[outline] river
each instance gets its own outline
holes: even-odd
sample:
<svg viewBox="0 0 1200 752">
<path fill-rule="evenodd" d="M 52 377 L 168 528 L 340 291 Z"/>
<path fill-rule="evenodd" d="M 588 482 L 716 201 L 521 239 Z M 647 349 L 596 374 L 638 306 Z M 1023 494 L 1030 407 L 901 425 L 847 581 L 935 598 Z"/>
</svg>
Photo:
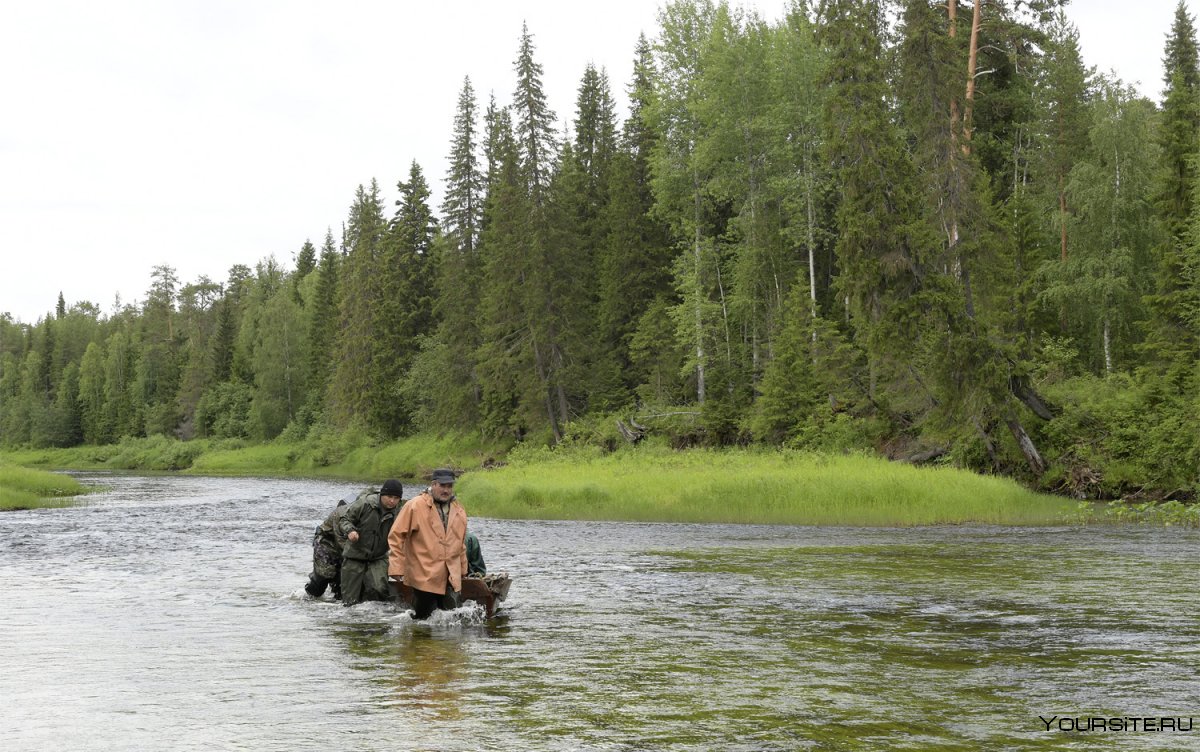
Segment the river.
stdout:
<svg viewBox="0 0 1200 752">
<path fill-rule="evenodd" d="M 1200 716 L 1200 531 L 1142 527 L 1039 528 L 951 527 L 884 529 L 472 520 L 491 571 L 506 570 L 515 580 L 502 613 L 490 621 L 469 607 L 418 624 L 391 604 L 367 603 L 351 608 L 304 596 L 313 527 L 354 484 L 307 480 L 79 474 L 82 482 L 107 486 L 75 507 L 0 513 L 0 750 L 733 750 L 1200 749 L 1200 731 L 1068 730 L 1092 717 L 1182 719 Z"/>
</svg>

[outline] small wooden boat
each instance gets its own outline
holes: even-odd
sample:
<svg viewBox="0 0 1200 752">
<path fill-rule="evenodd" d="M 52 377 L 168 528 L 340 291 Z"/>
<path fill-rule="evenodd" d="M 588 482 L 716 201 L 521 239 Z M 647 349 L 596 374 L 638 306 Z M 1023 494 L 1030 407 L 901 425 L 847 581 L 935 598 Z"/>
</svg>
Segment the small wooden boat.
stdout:
<svg viewBox="0 0 1200 752">
<path fill-rule="evenodd" d="M 482 576 L 471 576 L 463 578 L 460 594 L 462 600 L 479 602 L 484 608 L 488 619 L 493 617 L 498 604 L 506 599 L 511 583 L 511 578 L 504 572 Z M 394 578 L 389 578 L 389 582 L 394 598 L 407 605 L 412 602 L 413 590 L 410 586 Z"/>
</svg>

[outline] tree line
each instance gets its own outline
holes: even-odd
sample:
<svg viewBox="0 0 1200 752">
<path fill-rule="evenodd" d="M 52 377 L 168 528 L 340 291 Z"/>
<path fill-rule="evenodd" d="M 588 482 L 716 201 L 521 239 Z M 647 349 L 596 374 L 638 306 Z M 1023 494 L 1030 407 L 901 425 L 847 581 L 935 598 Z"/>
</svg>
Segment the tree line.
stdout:
<svg viewBox="0 0 1200 752">
<path fill-rule="evenodd" d="M 618 115 L 606 70 L 587 65 L 565 124 L 548 106 L 532 33 L 523 28 L 513 66 L 516 82 L 510 101 L 480 100 L 467 77 L 451 121 L 444 200 L 435 212 L 423 169 L 413 162 L 389 208 L 375 180 L 358 187 L 343 226 L 299 247 L 291 270 L 272 257 L 230 269 L 227 280 L 182 283 L 171 266 L 156 266 L 144 301 L 104 315 L 93 303 L 58 300 L 55 312 L 31 324 L 0 316 L 0 441 L 7 446 L 74 446 L 148 435 L 294 440 L 356 426 L 383 440 L 425 431 L 477 432 L 496 441 L 632 440 L 657 432 L 679 445 L 759 443 L 828 449 L 871 447 L 905 460 L 936 458 L 1081 494 L 1146 490 L 1191 493 L 1200 481 L 1200 205 L 1196 175 L 1200 136 L 1200 66 L 1194 21 L 1180 1 L 1165 46 L 1161 105 L 1082 64 L 1077 33 L 1057 0 L 990 0 L 960 7 L 957 0 L 795 0 L 778 22 L 710 0 L 672 0 L 661 9 L 656 37 L 636 41 L 627 118 Z"/>
</svg>

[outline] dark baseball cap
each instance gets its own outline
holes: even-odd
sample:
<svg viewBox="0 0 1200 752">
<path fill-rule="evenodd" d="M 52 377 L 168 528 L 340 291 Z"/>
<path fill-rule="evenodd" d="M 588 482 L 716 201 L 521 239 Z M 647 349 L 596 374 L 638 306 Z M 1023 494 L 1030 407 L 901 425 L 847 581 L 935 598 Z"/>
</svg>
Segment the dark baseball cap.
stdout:
<svg viewBox="0 0 1200 752">
<path fill-rule="evenodd" d="M 452 469 L 441 468 L 433 471 L 431 478 L 432 481 L 440 484 L 447 485 L 453 484 L 455 481 L 455 474 Z"/>
</svg>

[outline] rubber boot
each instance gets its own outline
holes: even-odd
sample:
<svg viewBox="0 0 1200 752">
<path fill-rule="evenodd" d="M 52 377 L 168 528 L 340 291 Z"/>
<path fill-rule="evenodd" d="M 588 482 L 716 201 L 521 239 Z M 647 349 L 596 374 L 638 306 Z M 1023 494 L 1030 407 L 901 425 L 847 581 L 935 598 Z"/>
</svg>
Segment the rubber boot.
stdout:
<svg viewBox="0 0 1200 752">
<path fill-rule="evenodd" d="M 305 586 L 305 590 L 312 598 L 320 598 L 324 593 L 328 584 L 326 580 L 313 573 L 310 576 L 308 581 Z"/>
</svg>

